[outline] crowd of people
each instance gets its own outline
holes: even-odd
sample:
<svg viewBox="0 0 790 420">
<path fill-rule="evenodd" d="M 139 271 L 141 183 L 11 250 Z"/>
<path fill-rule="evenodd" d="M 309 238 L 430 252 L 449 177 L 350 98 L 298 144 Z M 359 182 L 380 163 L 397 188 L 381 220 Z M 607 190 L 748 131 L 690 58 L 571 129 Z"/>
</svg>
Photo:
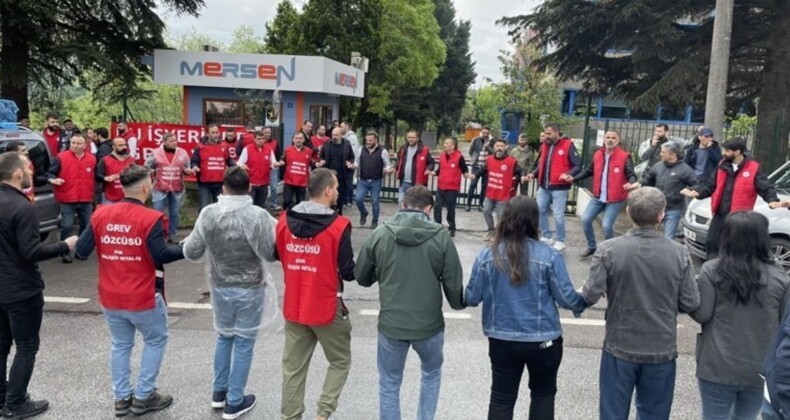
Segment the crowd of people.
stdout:
<svg viewBox="0 0 790 420">
<path fill-rule="evenodd" d="M 583 168 L 573 143 L 556 124 L 545 125 L 535 162 L 524 135 L 512 148 L 485 129 L 470 145 L 471 163 L 467 165 L 454 136 L 444 139 L 437 159 L 411 130 L 394 163 L 374 132 L 366 132 L 361 146 L 346 122 L 313 137 L 310 120 L 294 133 L 291 143 L 280 152 L 269 128 L 220 138 L 219 126 L 209 125 L 206 138 L 189 156 L 169 133 L 142 166 L 135 163 L 136 141 L 97 130 L 103 140 L 92 154 L 88 134 L 74 132 L 63 142 L 53 114 L 45 131 L 58 151 L 48 174 L 64 219 L 59 243 L 41 244 L 27 191 L 34 183 L 30 161 L 20 152 L 0 154 L 0 253 L 0 326 L 1 401 L 5 418 L 28 418 L 48 410 L 48 401 L 31 399 L 27 392 L 38 348 L 43 306 L 43 281 L 36 262 L 60 255 L 64 263 L 98 253 L 98 296 L 111 337 L 110 366 L 115 416 L 140 415 L 170 407 L 174 398 L 156 387 L 169 336 L 164 278 L 165 265 L 182 259 L 205 264 L 216 334 L 211 407 L 222 411 L 223 419 L 237 419 L 256 407 L 256 396 L 245 391 L 258 335 L 278 325 L 278 296 L 266 263 L 280 261 L 284 273 L 281 419 L 303 419 L 306 376 L 315 347 L 319 342 L 329 365 L 317 406 L 316 419 L 326 420 L 335 412 L 351 368 L 351 316 L 343 300 L 344 282 L 379 287 L 377 354 L 380 420 L 401 419 L 400 392 L 407 353 L 412 347 L 422 361 L 418 420 L 435 418 L 441 385 L 445 325 L 442 309 L 444 299 L 455 310 L 482 305 L 482 331 L 488 339 L 492 379 L 488 415 L 491 420 L 512 419 L 524 368 L 528 371 L 530 395 L 529 419 L 553 419 L 564 344 L 558 305 L 577 316 L 603 298 L 607 298 L 605 335 L 600 366 L 600 419 L 628 419 L 635 390 L 637 418 L 670 419 L 676 374 L 678 313 L 689 314 L 701 326 L 696 355 L 703 419 L 746 418 L 787 418 L 790 408 L 790 281 L 771 255 L 767 217 L 751 211 L 759 194 L 773 209 L 790 208 L 790 202 L 782 202 L 741 139 L 725 141 L 721 152 L 709 129 L 702 128 L 688 150 L 666 139 L 666 127 L 659 124 L 643 158 L 649 165 L 640 181 L 616 131 L 607 132 L 587 168 Z M 575 290 L 565 263 L 565 208 L 571 184 L 593 177 L 592 199 L 582 219 L 590 264 L 588 279 L 579 290 Z M 464 177 L 470 181 L 469 194 L 479 186 L 488 243 L 478 252 L 465 288 L 461 263 L 453 238 L 456 232 L 455 207 Z M 713 221 L 708 239 L 709 258 L 697 276 L 687 248 L 674 239 L 685 198 L 711 196 Z M 193 230 L 183 241 L 176 237 L 178 212 L 188 174 L 197 178 L 201 209 Z M 359 225 L 367 224 L 366 195 L 371 195 L 371 229 L 357 253 L 352 247 L 350 219 L 342 215 L 344 202 L 353 203 L 355 173 Z M 379 224 L 382 179 L 393 172 L 400 182 L 398 213 Z M 276 220 L 269 212 L 272 185 L 283 174 L 283 210 Z M 132 386 L 130 358 L 138 330 L 144 341 L 139 373 Z M 614 238 L 613 224 L 624 204 L 634 228 Z M 591 222 L 603 212 L 604 242 L 597 243 Z M 7 360 L 13 342 L 16 356 L 6 376 Z M 529 196 L 526 184 L 537 181 L 536 197 Z M 101 204 L 94 209 L 97 185 L 101 185 Z M 75 214 L 80 222 L 79 236 L 72 235 Z M 437 177 L 437 191 L 427 188 L 430 176 Z M 549 229 L 549 212 L 553 213 L 554 231 Z M 448 229 L 441 225 L 445 206 Z"/>
</svg>

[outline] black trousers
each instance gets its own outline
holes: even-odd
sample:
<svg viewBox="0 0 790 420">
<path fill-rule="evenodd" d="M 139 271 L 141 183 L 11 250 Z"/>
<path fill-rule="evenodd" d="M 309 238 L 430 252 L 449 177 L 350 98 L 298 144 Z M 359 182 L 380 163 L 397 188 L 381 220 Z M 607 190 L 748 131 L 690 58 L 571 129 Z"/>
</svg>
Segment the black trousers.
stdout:
<svg viewBox="0 0 790 420">
<path fill-rule="evenodd" d="M 530 401 L 529 420 L 553 420 L 555 397 L 557 390 L 557 373 L 562 359 L 563 341 L 561 337 L 552 341 L 550 346 L 546 346 L 549 342 L 523 342 L 507 341 L 489 338 L 489 354 L 492 370 L 492 381 L 488 420 L 505 420 L 512 419 L 515 404 L 518 397 L 520 383 L 525 366 L 528 370 L 530 395 Z"/>
<path fill-rule="evenodd" d="M 727 216 L 725 215 L 715 214 L 711 222 L 707 236 L 706 246 L 707 258 L 709 260 L 717 257 L 719 248 L 719 240 L 723 226 Z"/>
<path fill-rule="evenodd" d="M 268 198 L 269 189 L 269 185 L 265 185 L 263 186 L 252 186 L 250 193 L 253 201 L 253 204 L 265 209 L 266 207 L 266 202 Z"/>
<path fill-rule="evenodd" d="M 487 187 L 487 175 L 485 174 L 481 177 L 477 177 L 469 182 L 469 186 L 467 192 L 467 199 L 466 206 L 471 208 L 473 198 L 478 197 L 478 206 L 482 208 L 484 200 Z M 481 186 L 479 197 L 475 194 L 479 182 Z M 478 168 L 473 167 L 473 171 Z"/>
<path fill-rule="evenodd" d="M 0 402 L 4 402 L 6 407 L 11 410 L 16 410 L 24 403 L 40 343 L 39 336 L 42 320 L 44 301 L 43 292 L 22 301 L 11 303 L 0 303 Z M 11 368 L 7 371 L 7 364 L 12 342 L 16 345 L 16 353 Z"/>
<path fill-rule="evenodd" d="M 343 215 L 343 206 L 348 202 L 354 202 L 347 200 L 348 194 L 348 184 L 346 179 L 342 180 L 338 179 L 338 186 L 337 188 L 338 192 L 338 196 L 337 200 L 336 205 L 331 208 L 336 210 L 339 215 Z"/>
<path fill-rule="evenodd" d="M 442 222 L 442 207 L 447 206 L 447 219 L 450 231 L 456 231 L 455 216 L 456 201 L 459 193 L 458 191 L 440 190 L 436 191 L 434 210 L 434 218 L 435 222 L 441 224 Z"/>
<path fill-rule="evenodd" d="M 305 200 L 306 187 L 301 187 L 284 184 L 283 187 L 283 206 L 285 210 L 289 209 Z"/>
</svg>

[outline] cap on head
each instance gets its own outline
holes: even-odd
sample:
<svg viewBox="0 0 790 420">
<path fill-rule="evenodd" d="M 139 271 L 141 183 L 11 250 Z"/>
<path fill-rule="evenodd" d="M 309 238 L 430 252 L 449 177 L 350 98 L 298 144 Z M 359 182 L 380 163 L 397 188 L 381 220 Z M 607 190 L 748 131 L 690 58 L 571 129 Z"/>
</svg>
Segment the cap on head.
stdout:
<svg viewBox="0 0 790 420">
<path fill-rule="evenodd" d="M 714 135 L 714 133 L 712 129 L 708 128 L 704 128 L 700 130 L 699 135 L 704 137 L 709 136 L 713 137 Z"/>
</svg>

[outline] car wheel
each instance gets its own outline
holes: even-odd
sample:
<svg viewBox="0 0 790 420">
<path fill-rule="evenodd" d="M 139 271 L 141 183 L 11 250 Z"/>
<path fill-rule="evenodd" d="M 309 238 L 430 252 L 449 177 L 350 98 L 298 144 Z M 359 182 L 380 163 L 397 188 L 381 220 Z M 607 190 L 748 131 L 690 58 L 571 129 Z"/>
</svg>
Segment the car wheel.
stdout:
<svg viewBox="0 0 790 420">
<path fill-rule="evenodd" d="M 44 232 L 40 233 L 40 242 L 45 242 L 48 237 L 50 232 Z"/>
<path fill-rule="evenodd" d="M 784 271 L 790 272 L 790 240 L 785 239 L 777 237 L 773 237 L 771 240 L 771 248 L 772 252 L 780 265 L 786 270 Z"/>
</svg>

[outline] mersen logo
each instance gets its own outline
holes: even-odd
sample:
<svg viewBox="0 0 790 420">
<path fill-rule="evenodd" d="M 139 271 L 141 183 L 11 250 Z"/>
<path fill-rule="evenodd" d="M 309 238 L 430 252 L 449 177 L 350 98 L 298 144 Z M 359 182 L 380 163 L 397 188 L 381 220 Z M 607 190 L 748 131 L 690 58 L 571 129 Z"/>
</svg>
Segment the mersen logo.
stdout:
<svg viewBox="0 0 790 420">
<path fill-rule="evenodd" d="M 266 64 L 252 64 L 226 63 L 211 61 L 196 61 L 192 62 L 184 61 L 180 62 L 180 75 L 184 75 L 204 77 L 230 77 L 248 79 L 253 79 L 276 80 L 276 86 L 279 88 L 284 78 L 292 82 L 295 78 L 295 57 L 290 58 L 290 70 L 281 65 L 277 66 Z"/>
<path fill-rule="evenodd" d="M 357 76 L 355 75 L 348 74 L 341 72 L 336 72 L 335 77 L 335 84 L 339 86 L 350 88 L 355 90 L 357 86 Z"/>
</svg>

